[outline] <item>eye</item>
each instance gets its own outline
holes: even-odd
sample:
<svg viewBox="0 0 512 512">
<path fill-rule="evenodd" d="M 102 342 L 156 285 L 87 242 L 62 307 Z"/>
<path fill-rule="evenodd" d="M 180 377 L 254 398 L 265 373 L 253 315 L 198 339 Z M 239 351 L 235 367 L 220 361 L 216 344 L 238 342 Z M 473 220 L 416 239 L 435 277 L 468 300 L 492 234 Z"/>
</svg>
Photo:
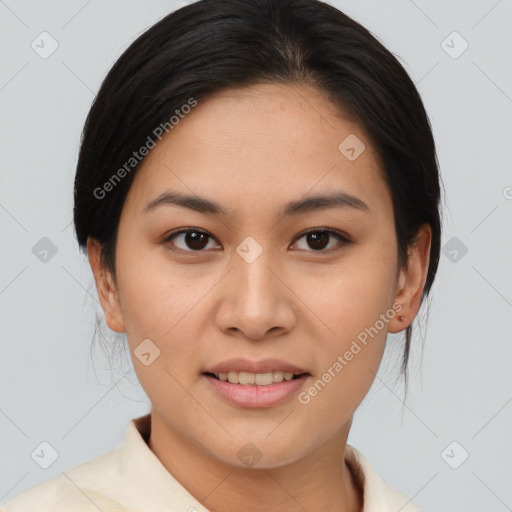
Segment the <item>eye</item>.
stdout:
<svg viewBox="0 0 512 512">
<path fill-rule="evenodd" d="M 215 242 L 214 238 L 205 231 L 197 228 L 189 228 L 180 230 L 165 237 L 163 243 L 170 245 L 170 249 L 175 251 L 196 252 L 204 252 L 203 249 L 209 249 L 216 248 L 215 245 L 208 247 L 210 242 Z M 305 239 L 307 245 L 315 252 L 330 252 L 338 245 L 343 245 L 351 243 L 349 238 L 333 230 L 326 228 L 312 228 L 299 236 L 296 240 Z M 302 250 L 308 250 L 307 247 L 297 247 Z M 217 248 L 221 247 L 217 244 Z"/>
<path fill-rule="evenodd" d="M 317 252 L 331 252 L 332 249 L 336 247 L 336 243 L 332 244 L 333 240 L 338 243 L 343 242 L 341 245 L 348 244 L 351 242 L 347 237 L 337 232 L 327 228 L 314 228 L 307 231 L 298 237 L 297 240 L 305 239 L 307 245 Z M 299 247 L 299 249 L 308 249 L 304 247 Z"/>
<path fill-rule="evenodd" d="M 205 231 L 195 228 L 187 228 L 189 229 L 184 229 L 166 236 L 162 243 L 170 243 L 178 249 L 170 246 L 171 250 L 179 250 L 189 252 L 200 252 L 204 249 L 208 248 L 208 242 L 215 239 Z"/>
</svg>

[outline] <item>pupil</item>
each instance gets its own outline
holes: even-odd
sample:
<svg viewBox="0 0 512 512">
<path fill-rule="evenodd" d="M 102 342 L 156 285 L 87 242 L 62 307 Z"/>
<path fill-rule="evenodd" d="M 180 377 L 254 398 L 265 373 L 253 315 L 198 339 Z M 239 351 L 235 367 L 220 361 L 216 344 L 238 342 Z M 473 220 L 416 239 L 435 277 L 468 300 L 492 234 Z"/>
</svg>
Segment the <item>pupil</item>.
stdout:
<svg viewBox="0 0 512 512">
<path fill-rule="evenodd" d="M 324 248 L 327 244 L 327 243 L 329 236 L 327 233 L 323 233 L 318 232 L 314 233 L 309 233 L 308 236 L 308 244 L 309 242 L 311 248 L 316 249 L 320 249 Z"/>
<path fill-rule="evenodd" d="M 190 232 L 186 234 L 186 242 L 188 246 L 192 249 L 198 249 L 198 250 L 203 248 L 207 245 L 204 242 L 207 238 L 204 233 L 192 232 Z"/>
</svg>

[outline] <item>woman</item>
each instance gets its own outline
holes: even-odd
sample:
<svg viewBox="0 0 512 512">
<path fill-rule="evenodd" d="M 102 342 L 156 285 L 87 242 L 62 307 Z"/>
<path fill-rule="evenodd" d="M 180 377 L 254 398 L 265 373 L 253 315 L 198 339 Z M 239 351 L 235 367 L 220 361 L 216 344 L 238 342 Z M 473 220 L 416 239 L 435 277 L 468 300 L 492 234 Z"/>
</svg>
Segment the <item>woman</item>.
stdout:
<svg viewBox="0 0 512 512">
<path fill-rule="evenodd" d="M 75 182 L 75 230 L 80 247 L 88 256 L 107 324 L 112 331 L 125 334 L 137 375 L 151 402 L 151 412 L 130 422 L 122 446 L 20 494 L 1 509 L 5 512 L 27 510 L 182 511 L 284 511 L 409 512 L 417 510 L 405 495 L 383 482 L 364 455 L 346 443 L 354 413 L 369 390 L 380 365 L 388 334 L 405 330 L 403 369 L 405 376 L 413 321 L 433 282 L 439 258 L 440 233 L 438 167 L 430 125 L 418 92 L 402 66 L 366 29 L 336 9 L 316 0 L 202 0 L 175 11 L 146 31 L 121 56 L 106 77 L 85 123 Z"/>
</svg>

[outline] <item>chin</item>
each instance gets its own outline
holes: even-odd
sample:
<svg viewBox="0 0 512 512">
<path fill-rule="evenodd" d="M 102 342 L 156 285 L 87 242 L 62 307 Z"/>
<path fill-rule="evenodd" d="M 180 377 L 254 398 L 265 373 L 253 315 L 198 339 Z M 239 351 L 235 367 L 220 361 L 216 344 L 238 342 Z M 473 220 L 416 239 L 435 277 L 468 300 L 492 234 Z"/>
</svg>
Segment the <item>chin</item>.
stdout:
<svg viewBox="0 0 512 512">
<path fill-rule="evenodd" d="M 283 445 L 281 440 L 277 445 L 264 437 L 258 438 L 257 436 L 246 436 L 242 439 L 234 440 L 229 447 L 225 446 L 212 448 L 208 450 L 211 455 L 223 463 L 239 468 L 246 469 L 271 469 L 281 467 L 295 462 L 307 454 L 298 452 L 296 441 Z M 289 439 L 296 439 L 292 435 Z M 249 440 L 252 437 L 253 441 Z"/>
</svg>

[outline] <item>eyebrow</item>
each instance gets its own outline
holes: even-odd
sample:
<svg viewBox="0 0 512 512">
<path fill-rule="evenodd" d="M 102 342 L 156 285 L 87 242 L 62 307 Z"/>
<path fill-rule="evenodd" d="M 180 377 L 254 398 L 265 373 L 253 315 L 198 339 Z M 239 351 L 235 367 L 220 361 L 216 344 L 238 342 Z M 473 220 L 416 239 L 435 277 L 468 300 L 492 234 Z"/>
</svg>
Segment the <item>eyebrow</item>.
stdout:
<svg viewBox="0 0 512 512">
<path fill-rule="evenodd" d="M 358 197 L 344 192 L 335 192 L 328 194 L 318 194 L 287 203 L 278 211 L 278 217 L 283 217 L 297 215 L 314 211 L 337 207 L 342 208 L 349 208 L 364 211 L 369 211 L 368 205 Z M 195 195 L 188 195 L 176 192 L 167 191 L 163 193 L 147 205 L 141 213 L 145 214 L 167 204 L 187 208 L 202 213 L 226 216 L 231 215 L 231 211 L 225 208 L 218 203 L 203 197 Z"/>
</svg>

